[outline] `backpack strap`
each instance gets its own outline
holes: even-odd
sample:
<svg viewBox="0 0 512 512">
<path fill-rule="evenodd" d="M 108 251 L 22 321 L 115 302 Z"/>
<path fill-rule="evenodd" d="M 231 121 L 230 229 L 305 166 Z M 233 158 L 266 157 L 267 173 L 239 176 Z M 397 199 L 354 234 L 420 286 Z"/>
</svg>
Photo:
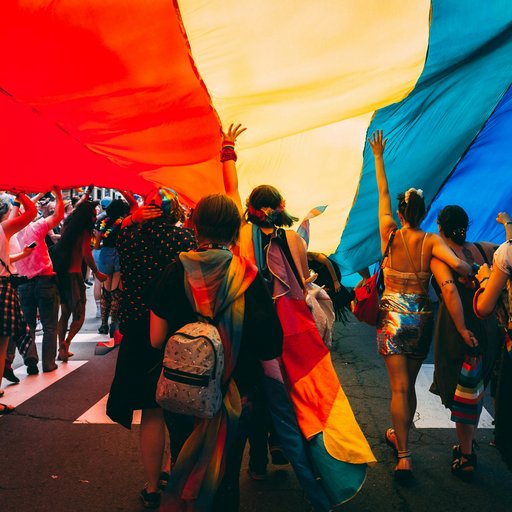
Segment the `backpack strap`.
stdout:
<svg viewBox="0 0 512 512">
<path fill-rule="evenodd" d="M 390 262 L 392 264 L 391 258 L 391 254 L 390 249 L 397 230 L 397 227 L 390 232 L 387 244 L 384 252 L 383 255 L 380 267 L 380 269 L 382 269 L 385 261 L 389 254 Z"/>
</svg>

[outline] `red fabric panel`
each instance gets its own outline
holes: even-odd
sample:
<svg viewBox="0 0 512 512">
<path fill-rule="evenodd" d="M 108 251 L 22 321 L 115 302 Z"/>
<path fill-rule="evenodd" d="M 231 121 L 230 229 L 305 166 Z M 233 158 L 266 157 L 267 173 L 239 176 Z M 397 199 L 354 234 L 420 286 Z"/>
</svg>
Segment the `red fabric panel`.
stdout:
<svg viewBox="0 0 512 512">
<path fill-rule="evenodd" d="M 315 324 L 314 320 L 305 300 L 297 300 L 282 296 L 277 301 L 277 312 L 281 321 L 284 337 L 282 358 L 290 384 L 294 385 L 298 381 L 313 371 L 329 352 L 322 340 Z"/>
<path fill-rule="evenodd" d="M 15 99 L 2 97 L 0 103 L 2 167 L 0 186 L 17 185 L 28 190 L 41 190 L 53 185 L 76 186 L 88 183 L 143 192 L 149 187 L 138 174 L 153 170 L 165 184 L 173 186 L 173 174 L 197 171 L 196 180 L 214 188 L 202 192 L 218 191 L 219 178 L 205 179 L 205 167 L 195 165 L 215 160 L 220 146 L 220 124 L 205 87 L 195 69 L 175 4 L 169 0 L 139 1 L 67 0 L 6 0 L 2 5 L 0 28 L 0 87 Z"/>
</svg>

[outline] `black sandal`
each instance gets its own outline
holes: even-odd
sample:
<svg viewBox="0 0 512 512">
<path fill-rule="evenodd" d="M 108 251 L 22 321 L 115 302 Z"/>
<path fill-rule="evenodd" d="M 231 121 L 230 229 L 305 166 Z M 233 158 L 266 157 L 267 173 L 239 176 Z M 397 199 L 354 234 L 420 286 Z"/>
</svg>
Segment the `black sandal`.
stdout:
<svg viewBox="0 0 512 512">
<path fill-rule="evenodd" d="M 160 476 L 159 479 L 158 486 L 161 491 L 164 491 L 167 486 L 168 483 L 170 478 L 170 473 L 163 471 L 162 471 Z"/>
<path fill-rule="evenodd" d="M 461 453 L 460 457 L 454 460 L 451 467 L 452 474 L 453 474 L 462 480 L 466 482 L 470 482 L 473 480 L 474 472 L 476 465 L 476 456 L 474 453 L 470 454 L 465 454 Z"/>
<path fill-rule="evenodd" d="M 407 485 L 411 483 L 413 479 L 412 469 L 395 469 L 394 476 L 395 481 L 403 485 Z M 398 460 L 405 459 L 411 459 L 411 454 L 410 450 L 405 450 L 403 451 L 398 451 Z"/>
<path fill-rule="evenodd" d="M 458 459 L 462 456 L 462 452 L 460 446 L 460 444 L 457 444 L 452 446 L 452 465 L 454 464 L 457 459 Z M 472 454 L 474 457 L 474 464 L 473 464 L 476 468 L 477 464 L 477 457 L 475 451 L 479 449 L 479 447 L 478 443 L 474 440 L 472 442 Z"/>
</svg>

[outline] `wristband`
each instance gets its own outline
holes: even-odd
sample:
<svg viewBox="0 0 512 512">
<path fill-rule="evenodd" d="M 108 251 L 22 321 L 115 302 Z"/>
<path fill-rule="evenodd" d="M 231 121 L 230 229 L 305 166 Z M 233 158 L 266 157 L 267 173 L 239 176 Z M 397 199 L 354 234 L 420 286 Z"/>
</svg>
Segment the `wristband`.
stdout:
<svg viewBox="0 0 512 512">
<path fill-rule="evenodd" d="M 13 207 L 15 207 L 19 208 L 21 205 L 22 204 L 18 201 L 16 200 L 12 203 Z"/>
<path fill-rule="evenodd" d="M 512 221 L 507 221 L 509 222 L 505 222 L 504 225 L 511 225 L 512 223 Z"/>
<path fill-rule="evenodd" d="M 221 151 L 221 159 L 220 157 L 221 162 L 224 162 L 230 160 L 237 161 L 237 155 L 233 147 L 229 146 L 224 146 Z"/>
<path fill-rule="evenodd" d="M 476 291 L 473 298 L 473 308 L 474 312 L 477 317 L 477 318 L 482 320 L 486 318 L 486 317 L 481 315 L 478 311 L 477 302 L 478 304 L 478 297 L 479 297 L 481 293 L 483 293 L 485 289 L 484 288 L 480 288 L 476 290 Z"/>
</svg>

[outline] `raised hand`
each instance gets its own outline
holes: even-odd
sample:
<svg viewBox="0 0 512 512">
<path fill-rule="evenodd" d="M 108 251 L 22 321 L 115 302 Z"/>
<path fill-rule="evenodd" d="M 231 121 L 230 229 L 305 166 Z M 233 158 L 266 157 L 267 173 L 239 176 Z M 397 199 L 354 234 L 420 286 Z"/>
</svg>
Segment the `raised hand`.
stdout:
<svg viewBox="0 0 512 512">
<path fill-rule="evenodd" d="M 504 225 L 508 223 L 512 222 L 512 217 L 506 212 L 499 212 L 496 219 L 497 222 L 500 223 Z"/>
<path fill-rule="evenodd" d="M 383 139 L 383 130 L 376 130 L 367 140 L 371 147 L 373 153 L 375 157 L 384 155 L 383 154 L 387 143 L 387 139 Z"/>
<path fill-rule="evenodd" d="M 151 204 L 149 205 L 144 205 L 134 211 L 131 215 L 133 222 L 138 223 L 142 223 L 149 220 L 162 216 L 162 210 L 156 206 Z"/>
<path fill-rule="evenodd" d="M 247 129 L 240 124 L 235 125 L 231 124 L 228 129 L 227 133 L 223 131 L 222 130 L 223 140 L 223 144 L 230 142 L 234 144 L 236 141 L 237 137 Z"/>
</svg>

